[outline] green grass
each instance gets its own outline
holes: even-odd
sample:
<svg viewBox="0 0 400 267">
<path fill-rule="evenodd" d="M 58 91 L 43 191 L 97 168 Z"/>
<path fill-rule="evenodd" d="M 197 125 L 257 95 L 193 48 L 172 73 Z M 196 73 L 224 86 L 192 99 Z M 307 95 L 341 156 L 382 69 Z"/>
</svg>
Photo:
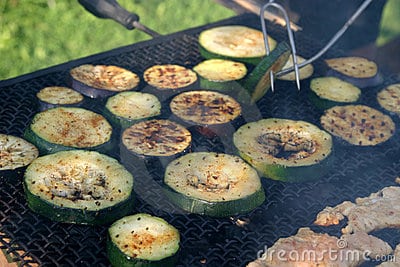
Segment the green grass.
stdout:
<svg viewBox="0 0 400 267">
<path fill-rule="evenodd" d="M 101 52 L 114 48 L 138 42 L 151 38 L 147 35 L 137 30 L 129 31 L 119 24 L 111 20 L 97 18 L 88 12 L 75 0 L 70 1 L 44 0 L 1 0 L 0 5 L 0 80 L 17 76 L 74 59 Z M 213 22 L 235 15 L 231 10 L 217 4 L 211 0 L 197 0 L 193 1 L 181 0 L 119 0 L 120 4 L 127 9 L 140 15 L 140 22 L 162 34 L 167 34 Z"/>
<path fill-rule="evenodd" d="M 122 26 L 110 20 L 98 19 L 88 12 L 75 0 L 0 0 L 0 80 L 11 78 L 27 73 L 82 57 L 106 51 L 110 49 L 150 39 L 148 35 L 137 30 L 129 31 Z M 232 11 L 216 3 L 212 0 L 119 0 L 120 4 L 127 9 L 140 15 L 142 23 L 162 34 L 167 34 L 210 23 L 235 15 Z M 400 0 L 390 0 L 385 12 L 385 17 L 382 29 L 382 35 L 378 40 L 378 44 L 383 44 L 393 36 L 400 33 L 400 24 L 397 20 L 400 16 Z"/>
</svg>

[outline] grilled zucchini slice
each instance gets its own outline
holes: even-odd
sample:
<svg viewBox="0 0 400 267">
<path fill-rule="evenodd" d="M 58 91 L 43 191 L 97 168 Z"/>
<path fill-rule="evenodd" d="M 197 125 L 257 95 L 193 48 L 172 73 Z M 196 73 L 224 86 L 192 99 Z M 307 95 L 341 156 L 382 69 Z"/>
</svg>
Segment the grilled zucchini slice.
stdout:
<svg viewBox="0 0 400 267">
<path fill-rule="evenodd" d="M 32 144 L 22 138 L 16 136 L 4 134 L 0 134 L 0 174 L 6 176 L 10 176 L 12 171 L 18 170 L 24 168 L 28 165 L 35 159 L 38 157 L 39 153 L 38 149 Z"/>
<path fill-rule="evenodd" d="M 150 67 L 144 71 L 144 79 L 148 86 L 142 91 L 157 95 L 161 101 L 164 101 L 170 97 L 184 91 L 194 88 L 198 85 L 198 79 L 197 75 L 194 71 L 183 66 L 178 65 L 174 64 L 167 64 L 163 65 L 155 65 Z"/>
<path fill-rule="evenodd" d="M 125 149 L 140 157 L 165 157 L 178 155 L 185 152 L 189 147 L 191 143 L 191 133 L 186 128 L 175 122 L 168 120 L 147 120 L 135 124 L 123 131 L 122 136 L 122 143 Z"/>
<path fill-rule="evenodd" d="M 112 146 L 112 127 L 102 115 L 96 113 L 82 108 L 72 107 L 56 107 L 36 114 L 30 124 L 25 131 L 24 135 L 27 140 L 36 145 L 42 154 L 52 153 L 63 150 L 80 149 L 98 150 L 105 151 L 111 150 Z"/>
<path fill-rule="evenodd" d="M 84 98 L 82 94 L 70 88 L 62 86 L 50 86 L 44 88 L 39 91 L 36 95 L 39 101 L 40 107 L 41 110 L 45 110 L 51 108 L 59 106 L 78 106 L 83 103 Z"/>
<path fill-rule="evenodd" d="M 170 201 L 187 212 L 201 214 L 216 217 L 223 217 L 248 212 L 254 209 L 265 201 L 265 194 L 256 170 L 255 170 L 240 158 L 233 155 L 210 152 L 193 152 L 185 155 L 171 162 L 167 167 L 165 172 L 164 181 L 166 188 L 165 192 Z"/>
<path fill-rule="evenodd" d="M 198 39 L 200 52 L 203 57 L 207 59 L 216 58 L 228 59 L 257 65 L 266 54 L 264 40 L 262 32 L 258 30 L 244 26 L 238 25 L 229 25 L 227 26 L 220 26 L 205 30 L 201 32 Z M 275 48 L 276 44 L 275 40 L 269 37 L 268 41 L 271 52 Z"/>
<path fill-rule="evenodd" d="M 133 186 L 133 177 L 117 160 L 94 151 L 76 150 L 63 151 L 37 158 L 30 164 L 25 173 L 23 183 L 28 205 L 33 211 L 55 221 L 71 223 L 97 225 L 110 223 L 132 211 L 134 203 Z"/>
<path fill-rule="evenodd" d="M 91 98 L 102 98 L 110 96 L 123 91 L 133 90 L 139 85 L 140 79 L 138 75 L 126 69 L 116 66 L 83 64 L 70 70 L 72 88 L 85 95 Z"/>
<path fill-rule="evenodd" d="M 157 97 L 154 95 L 146 93 L 136 92 L 128 91 L 130 92 L 125 92 L 119 93 L 109 98 L 108 99 L 105 106 L 105 116 L 109 118 L 110 122 L 122 128 L 126 128 L 137 122 L 154 117 L 161 114 L 161 104 Z"/>
<path fill-rule="evenodd" d="M 394 83 L 396 84 L 391 84 L 387 86 L 377 93 L 377 100 L 381 107 L 390 112 L 400 115 L 400 83 Z"/>
<path fill-rule="evenodd" d="M 351 83 L 361 88 L 372 86 L 376 86 L 382 82 L 382 78 L 378 70 L 378 66 L 375 62 L 362 57 L 357 57 L 353 56 L 351 57 L 343 57 L 326 59 L 325 62 L 328 65 L 327 76 L 335 76 L 341 79 Z"/>
<path fill-rule="evenodd" d="M 263 97 L 269 89 L 271 85 L 271 81 L 270 72 L 276 72 L 282 69 L 286 63 L 290 55 L 289 47 L 287 43 L 281 41 L 276 47 L 269 55 L 264 57 L 261 61 L 248 76 L 244 79 L 242 83 L 243 87 L 247 90 L 250 95 L 251 99 L 251 103 L 255 103 Z"/>
<path fill-rule="evenodd" d="M 267 177 L 276 180 L 291 182 L 297 182 L 314 180 L 319 178 L 326 173 L 331 165 L 332 140 L 331 135 L 312 124 L 304 121 L 297 121 L 285 119 L 271 118 L 248 123 L 239 128 L 234 134 L 233 141 L 237 149 L 240 156 L 256 169 L 258 170 L 261 176 Z"/>
<path fill-rule="evenodd" d="M 148 214 L 140 213 L 122 218 L 112 224 L 108 229 L 107 250 L 108 257 L 112 265 L 116 267 L 156 266 L 164 267 L 175 266 L 175 264 L 180 245 L 180 236 L 178 230 L 163 219 L 158 217 L 152 216 Z"/>
<path fill-rule="evenodd" d="M 311 80 L 310 87 L 311 91 L 310 93 L 310 97 L 313 103 L 318 107 L 322 109 L 326 109 L 341 104 L 356 102 L 359 98 L 361 94 L 361 90 L 357 87 L 352 84 L 335 77 L 319 77 Z"/>
</svg>

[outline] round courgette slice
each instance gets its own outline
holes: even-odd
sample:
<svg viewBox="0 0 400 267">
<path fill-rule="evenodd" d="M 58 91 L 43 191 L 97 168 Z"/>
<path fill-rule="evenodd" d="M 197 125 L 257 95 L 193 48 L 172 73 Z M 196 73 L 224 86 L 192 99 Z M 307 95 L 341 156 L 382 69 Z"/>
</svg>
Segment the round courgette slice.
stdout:
<svg viewBox="0 0 400 267">
<path fill-rule="evenodd" d="M 295 182 L 314 180 L 319 178 L 326 173 L 331 164 L 330 159 L 332 147 L 332 140 L 331 135 L 310 123 L 303 121 L 297 121 L 285 119 L 271 118 L 245 124 L 236 131 L 233 137 L 234 143 L 241 157 L 259 171 L 260 175 L 276 180 Z"/>
<path fill-rule="evenodd" d="M 334 77 L 326 76 L 328 77 L 320 77 L 312 79 L 310 83 L 310 90 L 311 88 L 310 97 L 311 101 L 320 109 L 327 109 L 337 105 L 355 102 L 358 101 L 361 94 L 361 90 L 357 87 L 350 83 L 342 80 L 338 78 Z"/>
<path fill-rule="evenodd" d="M 50 219 L 56 221 L 71 223 L 97 225 L 110 223 L 132 211 L 134 203 L 133 198 L 133 177 L 117 160 L 94 151 L 73 150 L 71 151 L 63 151 L 40 157 L 33 161 L 26 170 L 23 183 L 28 205 L 33 211 Z"/>
<path fill-rule="evenodd" d="M 140 79 L 138 75 L 126 69 L 116 66 L 83 64 L 70 70 L 70 74 L 72 79 L 72 88 L 91 98 L 98 98 L 107 97 L 123 91 L 133 90 L 139 85 Z"/>
<path fill-rule="evenodd" d="M 82 108 L 70 107 L 57 107 L 39 113 L 35 115 L 32 121 L 25 131 L 24 135 L 26 139 L 36 145 L 42 154 L 52 153 L 63 150 L 80 149 L 99 150 L 106 151 L 110 150 L 112 146 L 111 142 L 112 128 L 106 119 L 101 115 L 91 111 Z"/>
<path fill-rule="evenodd" d="M 171 162 L 167 167 L 165 173 L 164 180 L 166 187 L 165 192 L 170 201 L 187 212 L 201 214 L 216 217 L 223 217 L 248 212 L 262 204 L 265 199 L 265 194 L 260 181 L 257 171 L 250 166 L 240 158 L 236 156 L 227 154 L 208 152 L 196 152 L 187 154 Z"/>
<path fill-rule="evenodd" d="M 154 266 L 158 266 L 162 267 L 175 266 L 176 259 L 180 244 L 180 235 L 177 229 L 161 218 L 141 213 L 122 218 L 112 224 L 108 230 L 107 249 L 108 258 L 113 266 L 119 267 Z"/>
<path fill-rule="evenodd" d="M 226 26 L 222 26 L 216 27 L 202 31 L 199 36 L 200 52 L 205 59 L 218 58 L 228 59 L 253 64 L 258 64 L 260 61 L 266 54 L 264 39 L 262 32 L 258 30 L 244 26 L 238 25 L 230 25 Z M 269 37 L 268 41 L 271 51 L 275 48 L 276 44 L 275 40 Z"/>
<path fill-rule="evenodd" d="M 135 124 L 124 130 L 122 134 L 122 143 L 125 149 L 138 156 L 145 157 L 164 157 L 173 156 L 184 152 L 189 148 L 192 139 L 191 134 L 186 128 L 175 122 L 168 120 L 147 120 Z"/>
<path fill-rule="evenodd" d="M 105 106 L 105 116 L 110 119 L 111 122 L 120 127 L 126 128 L 137 122 L 154 117 L 161 114 L 161 103 L 155 95 L 146 93 L 136 92 L 129 91 L 116 94 L 108 99 Z"/>
<path fill-rule="evenodd" d="M 45 110 L 51 108 L 59 106 L 78 106 L 83 103 L 84 98 L 82 94 L 70 88 L 61 86 L 50 86 L 42 89 L 36 94 L 37 98 L 38 98 L 41 110 Z"/>
<path fill-rule="evenodd" d="M 0 172 L 10 170 L 15 170 L 26 166 L 30 164 L 33 160 L 37 158 L 39 154 L 38 149 L 34 145 L 23 139 L 19 137 L 11 135 L 4 134 L 0 134 Z"/>
</svg>

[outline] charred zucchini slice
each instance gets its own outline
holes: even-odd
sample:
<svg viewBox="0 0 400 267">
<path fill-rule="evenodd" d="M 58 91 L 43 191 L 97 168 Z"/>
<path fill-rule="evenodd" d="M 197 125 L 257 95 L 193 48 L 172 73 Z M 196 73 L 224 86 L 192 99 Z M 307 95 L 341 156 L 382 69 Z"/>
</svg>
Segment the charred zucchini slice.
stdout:
<svg viewBox="0 0 400 267">
<path fill-rule="evenodd" d="M 236 100 L 229 96 L 215 91 L 200 90 L 196 91 L 191 91 L 182 93 L 176 96 L 171 100 L 170 105 L 171 112 L 186 123 L 198 125 L 217 125 L 231 122 L 241 114 L 241 106 Z"/>
<path fill-rule="evenodd" d="M 251 103 L 254 103 L 262 98 L 271 86 L 270 72 L 276 72 L 282 69 L 286 63 L 290 55 L 289 47 L 287 43 L 281 41 L 276 47 L 269 55 L 264 57 L 261 61 L 254 69 L 244 80 L 242 83 L 244 88 L 247 90 L 251 97 Z"/>
<path fill-rule="evenodd" d="M 30 164 L 33 160 L 37 158 L 39 154 L 38 149 L 34 145 L 23 139 L 19 137 L 11 135 L 4 134 L 0 134 L 0 172 L 10 170 L 15 170 L 20 168 L 25 167 Z"/>
<path fill-rule="evenodd" d="M 255 170 L 240 158 L 233 155 L 209 152 L 196 152 L 187 154 L 171 162 L 167 167 L 165 172 L 164 181 L 166 185 L 166 194 L 170 201 L 187 212 L 201 214 L 216 217 L 223 217 L 248 212 L 262 204 L 265 199 L 265 194 L 256 170 Z"/>
<path fill-rule="evenodd" d="M 178 65 L 174 64 L 166 64 L 164 65 L 155 65 L 149 68 L 144 71 L 144 78 L 145 82 L 149 85 L 142 91 L 145 92 L 152 93 L 156 95 L 163 101 L 174 95 L 179 93 L 190 89 L 195 87 L 198 83 L 198 79 L 197 75 L 194 71 L 183 66 Z"/>
<path fill-rule="evenodd" d="M 271 118 L 245 124 L 235 132 L 233 137 L 234 143 L 241 157 L 259 171 L 260 175 L 276 180 L 295 182 L 314 180 L 319 178 L 326 173 L 331 164 L 330 159 L 332 147 L 332 138 L 329 134 L 310 123 L 303 121 L 297 121 L 285 119 Z"/>
<path fill-rule="evenodd" d="M 44 154 L 57 152 L 62 150 L 79 149 L 102 150 L 106 151 L 111 149 L 111 145 L 112 128 L 106 119 L 101 115 L 91 111 L 82 108 L 70 107 L 56 107 L 36 114 L 30 124 L 25 131 L 24 135 L 26 139 L 37 146 L 40 152 Z"/>
<path fill-rule="evenodd" d="M 106 117 L 110 119 L 111 122 L 123 128 L 127 128 L 133 124 L 142 120 L 157 116 L 161 113 L 161 104 L 157 97 L 151 94 L 138 92 L 133 92 L 125 92 L 119 93 L 109 98 L 108 99 L 105 106 L 106 109 L 105 112 Z"/>
<path fill-rule="evenodd" d="M 70 88 L 61 86 L 50 86 L 42 89 L 36 94 L 37 98 L 38 98 L 41 110 L 45 110 L 51 108 L 59 106 L 71 106 L 80 105 L 84 99 L 83 95 L 76 91 Z"/>
<path fill-rule="evenodd" d="M 186 128 L 175 122 L 168 120 L 147 120 L 135 124 L 124 130 L 122 137 L 122 143 L 125 148 L 132 153 L 138 156 L 145 157 L 150 156 L 163 157 L 176 155 L 185 152 L 189 147 L 191 143 L 191 133 Z"/>
<path fill-rule="evenodd" d="M 72 151 L 63 151 L 40 157 L 33 161 L 26 170 L 23 183 L 28 205 L 33 211 L 50 219 L 56 221 L 71 223 L 97 225 L 113 222 L 131 212 L 134 204 L 133 199 L 133 177 L 117 160 L 94 151 L 74 150 Z"/>
<path fill-rule="evenodd" d="M 116 267 L 156 266 L 164 267 L 174 266 L 180 245 L 180 236 L 178 230 L 163 219 L 158 217 L 152 216 L 148 214 L 141 213 L 122 218 L 112 224 L 108 229 L 107 250 L 108 257 L 112 265 Z"/>
<path fill-rule="evenodd" d="M 266 54 L 263 35 L 261 31 L 241 25 L 229 25 L 225 26 L 215 27 L 201 32 L 198 39 L 200 48 L 200 52 L 203 57 L 207 59 L 216 58 L 228 59 L 257 65 Z M 271 51 L 275 48 L 276 42 L 274 39 L 270 38 L 268 40 Z"/>
<path fill-rule="evenodd" d="M 133 90 L 138 86 L 140 79 L 138 75 L 126 69 L 117 66 L 97 65 L 86 64 L 74 68 L 69 71 L 72 79 L 72 88 L 89 97 L 94 98 L 98 98 L 107 97 L 123 91 Z"/>
<path fill-rule="evenodd" d="M 311 80 L 310 87 L 311 91 L 310 93 L 310 97 L 313 102 L 316 106 L 320 108 L 325 109 L 335 106 L 339 104 L 356 102 L 359 98 L 361 94 L 361 90 L 357 87 L 352 84 L 335 77 L 319 77 Z"/>
</svg>

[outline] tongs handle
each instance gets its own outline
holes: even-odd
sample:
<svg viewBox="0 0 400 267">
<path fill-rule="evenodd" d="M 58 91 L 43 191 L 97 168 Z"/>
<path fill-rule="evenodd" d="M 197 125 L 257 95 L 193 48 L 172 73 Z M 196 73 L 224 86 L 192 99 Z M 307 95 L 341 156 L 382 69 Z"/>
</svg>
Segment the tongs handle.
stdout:
<svg viewBox="0 0 400 267">
<path fill-rule="evenodd" d="M 119 3 L 115 0 L 78 0 L 81 5 L 85 7 L 85 9 L 94 15 L 100 18 L 112 19 L 125 27 L 130 30 L 136 28 L 148 34 L 153 37 L 161 36 L 158 33 L 150 29 L 139 23 L 139 16 L 136 14 L 128 11 L 119 5 Z"/>
</svg>

